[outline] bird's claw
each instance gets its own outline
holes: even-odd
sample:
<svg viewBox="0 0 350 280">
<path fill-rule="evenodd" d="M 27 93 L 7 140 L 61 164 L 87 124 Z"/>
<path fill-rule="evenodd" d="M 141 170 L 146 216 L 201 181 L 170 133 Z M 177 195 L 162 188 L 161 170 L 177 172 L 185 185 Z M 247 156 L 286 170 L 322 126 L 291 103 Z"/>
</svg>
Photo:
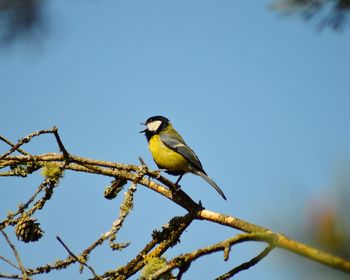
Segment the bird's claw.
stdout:
<svg viewBox="0 0 350 280">
<path fill-rule="evenodd" d="M 159 171 L 155 171 L 157 175 L 156 176 L 155 178 L 158 179 L 161 177 L 161 170 L 157 170 Z"/>
<path fill-rule="evenodd" d="M 175 184 L 175 190 L 178 191 L 181 189 L 181 185 L 177 184 Z"/>
</svg>

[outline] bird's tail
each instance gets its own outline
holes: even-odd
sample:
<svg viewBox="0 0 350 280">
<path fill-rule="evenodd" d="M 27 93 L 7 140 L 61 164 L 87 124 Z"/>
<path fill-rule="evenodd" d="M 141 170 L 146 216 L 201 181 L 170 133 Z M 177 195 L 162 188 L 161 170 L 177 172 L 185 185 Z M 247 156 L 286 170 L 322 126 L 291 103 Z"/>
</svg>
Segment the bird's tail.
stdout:
<svg viewBox="0 0 350 280">
<path fill-rule="evenodd" d="M 228 200 L 227 199 L 223 192 L 220 188 L 211 178 L 201 171 L 196 171 L 195 174 L 200 176 L 207 182 L 222 196 L 224 200 Z"/>
</svg>

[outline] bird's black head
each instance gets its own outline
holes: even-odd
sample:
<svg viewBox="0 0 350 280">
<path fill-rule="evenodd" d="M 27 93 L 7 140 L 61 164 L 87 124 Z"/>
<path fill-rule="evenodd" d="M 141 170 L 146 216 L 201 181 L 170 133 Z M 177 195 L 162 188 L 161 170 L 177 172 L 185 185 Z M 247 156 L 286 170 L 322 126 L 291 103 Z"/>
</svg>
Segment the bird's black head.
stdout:
<svg viewBox="0 0 350 280">
<path fill-rule="evenodd" d="M 154 116 L 149 118 L 148 118 L 145 123 L 141 123 L 141 124 L 146 125 L 146 129 L 140 132 L 140 133 L 144 132 L 147 139 L 149 141 L 150 138 L 154 135 L 158 133 L 167 127 L 170 123 L 169 119 L 165 118 L 167 117 L 159 116 Z"/>
</svg>

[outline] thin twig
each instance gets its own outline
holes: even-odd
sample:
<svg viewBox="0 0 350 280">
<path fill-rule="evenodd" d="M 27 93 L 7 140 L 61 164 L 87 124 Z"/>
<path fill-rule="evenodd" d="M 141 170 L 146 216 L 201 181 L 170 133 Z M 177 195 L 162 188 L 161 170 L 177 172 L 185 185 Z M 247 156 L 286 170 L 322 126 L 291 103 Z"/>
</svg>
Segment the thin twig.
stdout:
<svg viewBox="0 0 350 280">
<path fill-rule="evenodd" d="M 74 254 L 62 240 L 59 236 L 56 236 L 56 238 L 67 251 L 69 254 L 71 256 L 78 262 L 82 265 L 88 268 L 94 276 L 97 279 L 102 280 L 102 278 L 96 274 L 95 270 L 84 261 L 83 261 Z"/>
<path fill-rule="evenodd" d="M 13 219 L 13 218 L 22 213 L 23 213 L 24 210 L 28 208 L 31 203 L 33 202 L 36 197 L 49 183 L 50 182 L 46 179 L 44 182 L 39 185 L 33 194 L 25 204 L 20 204 L 20 206 L 18 208 L 17 212 L 16 212 L 11 215 L 12 216 L 5 219 L 5 220 L 0 223 L 0 229 L 2 229 L 8 225 L 9 224 L 10 224 Z"/>
<path fill-rule="evenodd" d="M 16 145 L 11 142 L 11 141 L 0 135 L 0 140 L 1 140 L 10 146 L 13 147 Z M 17 147 L 17 151 L 24 155 L 28 155 L 30 154 L 22 149 L 18 148 Z"/>
<path fill-rule="evenodd" d="M 0 273 L 0 278 L 11 279 L 21 279 L 23 280 L 23 277 L 21 275 L 13 274 L 12 275 Z"/>
<path fill-rule="evenodd" d="M 67 160 L 69 157 L 70 156 L 62 142 L 58 132 L 58 129 L 55 125 L 52 130 L 59 147 L 65 158 Z"/>
<path fill-rule="evenodd" d="M 0 259 L 7 263 L 13 267 L 18 270 L 20 270 L 20 268 L 16 265 L 6 258 L 2 256 L 0 256 Z"/>
<path fill-rule="evenodd" d="M 43 134 L 53 133 L 53 129 L 46 129 L 38 131 L 32 133 L 21 139 L 7 152 L 0 156 L 0 160 L 11 154 L 19 148 L 24 144 L 28 143 L 33 137 L 36 137 Z"/>
<path fill-rule="evenodd" d="M 76 262 L 76 259 L 69 255 L 66 259 L 60 260 L 60 259 L 55 261 L 55 263 L 51 264 L 46 264 L 42 266 L 37 267 L 34 269 L 29 268 L 27 269 L 28 273 L 28 275 L 33 275 L 44 274 L 48 273 L 53 270 L 58 270 L 63 269 Z"/>
<path fill-rule="evenodd" d="M 226 273 L 215 279 L 218 280 L 223 280 L 228 279 L 235 275 L 244 270 L 246 270 L 255 265 L 268 255 L 274 248 L 274 245 L 271 244 L 268 246 L 259 254 L 258 255 L 247 262 L 245 262 Z"/>
<path fill-rule="evenodd" d="M 123 275 L 123 277 L 130 277 L 136 273 L 143 268 L 145 264 L 145 260 L 154 258 L 155 257 L 159 257 L 169 248 L 173 246 L 178 242 L 181 235 L 189 226 L 192 222 L 193 218 L 190 214 L 186 214 L 185 216 L 173 218 L 168 224 L 164 225 L 161 232 L 155 231 L 152 236 L 152 240 L 139 252 L 135 258 L 130 261 L 124 266 L 112 271 L 107 272 L 103 275 L 103 279 L 109 280 L 116 279 L 116 275 Z M 155 249 L 154 247 L 158 244 L 159 244 Z"/>
<path fill-rule="evenodd" d="M 17 251 L 17 250 L 7 235 L 4 231 L 5 230 L 0 229 L 0 230 L 4 237 L 11 249 L 17 261 L 19 267 L 21 271 L 23 276 L 23 280 L 29 280 L 29 278 L 27 274 L 27 272 L 25 268 Z"/>
<path fill-rule="evenodd" d="M 170 271 L 178 267 L 181 271 L 186 271 L 189 267 L 193 261 L 205 255 L 211 254 L 215 252 L 221 251 L 225 252 L 227 249 L 236 244 L 248 241 L 259 241 L 266 242 L 270 244 L 274 245 L 276 237 L 274 233 L 250 233 L 246 234 L 240 234 L 218 243 L 204 248 L 201 248 L 190 253 L 184 254 L 180 256 L 174 258 L 173 260 L 169 261 L 167 265 L 150 276 L 149 280 L 153 280 L 157 279 L 161 276 Z"/>
</svg>

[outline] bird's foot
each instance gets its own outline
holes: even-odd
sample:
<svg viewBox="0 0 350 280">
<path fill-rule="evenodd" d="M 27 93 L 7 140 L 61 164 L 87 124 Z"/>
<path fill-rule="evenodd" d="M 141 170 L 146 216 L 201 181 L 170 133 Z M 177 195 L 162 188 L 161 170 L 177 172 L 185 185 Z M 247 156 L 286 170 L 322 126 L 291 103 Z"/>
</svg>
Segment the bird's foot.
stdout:
<svg viewBox="0 0 350 280">
<path fill-rule="evenodd" d="M 158 179 L 161 177 L 161 172 L 164 172 L 166 170 L 164 169 L 160 169 L 153 171 L 157 174 L 155 178 Z"/>
<path fill-rule="evenodd" d="M 175 185 L 175 190 L 176 192 L 180 190 L 181 189 L 181 185 L 180 185 L 177 183 L 173 184 Z"/>
<path fill-rule="evenodd" d="M 157 175 L 156 176 L 155 178 L 158 179 L 161 177 L 161 170 L 156 170 L 158 171 L 155 171 Z"/>
</svg>

